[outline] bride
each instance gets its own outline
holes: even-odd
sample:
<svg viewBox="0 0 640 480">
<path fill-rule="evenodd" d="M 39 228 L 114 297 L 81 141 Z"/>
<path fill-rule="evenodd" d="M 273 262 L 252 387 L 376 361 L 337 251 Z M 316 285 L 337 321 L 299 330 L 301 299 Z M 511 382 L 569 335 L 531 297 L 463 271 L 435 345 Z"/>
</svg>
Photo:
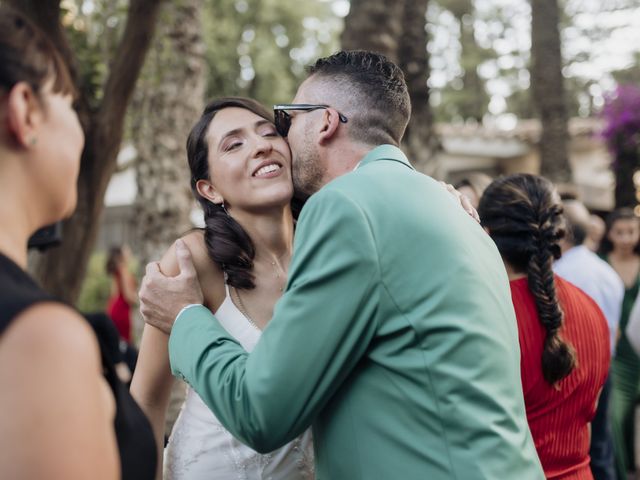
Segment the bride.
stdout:
<svg viewBox="0 0 640 480">
<path fill-rule="evenodd" d="M 272 315 L 273 307 L 283 291 L 292 250 L 294 225 L 290 206 L 293 193 L 291 174 L 291 154 L 287 143 L 276 131 L 270 112 L 253 100 L 235 97 L 211 101 L 189 135 L 187 149 L 193 193 L 205 212 L 205 228 L 188 234 L 181 239 L 190 251 L 205 298 L 205 305 L 212 310 L 229 333 L 248 351 L 252 350 Z M 314 478 L 311 433 L 307 431 L 290 443 L 269 454 L 259 454 L 237 440 L 226 430 L 193 389 L 189 387 L 184 405 L 175 425 L 165 453 L 164 478 L 174 480 L 242 479 L 306 480 Z M 158 329 L 145 325 L 138 362 L 131 388 L 132 393 L 151 421 L 160 453 L 163 445 L 165 414 L 173 381 L 170 372 L 167 347 L 168 337 Z M 161 260 L 159 267 L 166 275 L 178 275 L 180 263 L 173 245 Z M 157 478 L 163 470 L 159 466 Z"/>
</svg>

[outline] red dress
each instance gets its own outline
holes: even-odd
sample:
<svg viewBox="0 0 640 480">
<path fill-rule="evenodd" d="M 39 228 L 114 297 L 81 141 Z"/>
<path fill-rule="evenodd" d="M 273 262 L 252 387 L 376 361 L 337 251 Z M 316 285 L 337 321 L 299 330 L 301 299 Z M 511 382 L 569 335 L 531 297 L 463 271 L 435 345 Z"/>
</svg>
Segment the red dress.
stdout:
<svg viewBox="0 0 640 480">
<path fill-rule="evenodd" d="M 545 381 L 542 374 L 541 361 L 544 340 L 546 333 L 538 318 L 535 301 L 529 290 L 526 278 L 510 281 L 512 298 L 517 319 L 521 352 L 521 372 L 527 418 L 541 463 L 548 479 L 577 480 L 593 480 L 589 464 L 590 431 L 589 424 L 595 413 L 597 398 L 608 373 L 610 358 L 608 326 L 603 314 L 592 299 L 575 286 L 556 276 L 557 297 L 564 312 L 564 323 L 560 331 L 561 337 L 575 348 L 577 359 L 576 366 L 570 375 L 559 382 L 559 389 L 554 388 Z"/>
<path fill-rule="evenodd" d="M 109 299 L 107 307 L 107 312 L 113 321 L 118 331 L 121 338 L 131 344 L 131 330 L 130 305 L 126 300 L 123 294 L 122 281 L 118 273 L 116 275 L 117 292 Z"/>
</svg>

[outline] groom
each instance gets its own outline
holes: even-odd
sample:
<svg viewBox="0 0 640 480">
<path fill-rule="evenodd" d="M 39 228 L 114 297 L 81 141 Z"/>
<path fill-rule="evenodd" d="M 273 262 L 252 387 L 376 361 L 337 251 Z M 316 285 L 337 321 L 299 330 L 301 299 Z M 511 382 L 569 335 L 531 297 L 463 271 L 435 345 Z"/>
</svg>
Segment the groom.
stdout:
<svg viewBox="0 0 640 480">
<path fill-rule="evenodd" d="M 143 312 L 151 313 L 149 323 L 169 333 L 170 361 L 174 374 L 187 380 L 230 432 L 260 453 L 274 450 L 313 425 L 318 480 L 388 479 L 529 480 L 544 478 L 527 425 L 520 376 L 519 344 L 507 277 L 495 246 L 477 223 L 451 201 L 449 194 L 432 179 L 415 171 L 398 147 L 410 115 L 410 102 L 401 70 L 382 56 L 366 52 L 341 52 L 316 62 L 291 105 L 276 106 L 276 126 L 288 138 L 293 154 L 293 175 L 296 189 L 310 195 L 297 224 L 294 249 L 286 290 L 254 351 L 248 355 L 201 303 L 202 297 L 185 246 L 177 248 L 182 274 L 168 279 L 150 265 L 141 290 Z"/>
</svg>

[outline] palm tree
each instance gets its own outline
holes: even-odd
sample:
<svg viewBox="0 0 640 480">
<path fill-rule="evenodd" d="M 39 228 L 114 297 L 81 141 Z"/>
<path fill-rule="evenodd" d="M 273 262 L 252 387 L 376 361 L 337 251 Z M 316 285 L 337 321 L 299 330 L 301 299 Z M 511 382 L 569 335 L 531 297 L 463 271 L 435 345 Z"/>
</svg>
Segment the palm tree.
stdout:
<svg viewBox="0 0 640 480">
<path fill-rule="evenodd" d="M 404 11 L 404 32 L 401 37 L 398 52 L 400 65 L 405 74 L 412 105 L 412 115 L 404 139 L 403 145 L 407 154 L 417 169 L 426 173 L 434 173 L 436 165 L 433 161 L 435 152 L 439 149 L 439 142 L 433 127 L 434 120 L 429 101 L 430 92 L 427 83 L 430 71 L 427 47 L 426 16 L 428 0 L 406 0 Z"/>
<path fill-rule="evenodd" d="M 403 146 L 411 160 L 415 163 L 416 167 L 424 171 L 428 170 L 435 151 L 438 147 L 438 142 L 433 130 L 433 118 L 429 102 L 429 90 L 427 84 L 429 73 L 429 61 L 427 49 L 426 16 L 428 0 L 399 0 L 391 3 L 381 0 L 352 0 L 350 11 L 345 20 L 345 26 L 342 36 L 342 48 L 349 50 L 358 49 L 374 51 L 383 54 L 400 66 L 404 70 L 412 105 L 412 117 L 404 139 Z"/>
<path fill-rule="evenodd" d="M 561 45 L 559 26 L 559 6 L 557 0 L 531 0 L 532 16 L 532 45 L 531 82 L 533 93 L 534 108 L 537 112 L 541 122 L 542 130 L 539 146 L 541 165 L 541 174 L 556 182 L 570 182 L 572 178 L 568 157 L 568 119 L 562 66 Z"/>
</svg>

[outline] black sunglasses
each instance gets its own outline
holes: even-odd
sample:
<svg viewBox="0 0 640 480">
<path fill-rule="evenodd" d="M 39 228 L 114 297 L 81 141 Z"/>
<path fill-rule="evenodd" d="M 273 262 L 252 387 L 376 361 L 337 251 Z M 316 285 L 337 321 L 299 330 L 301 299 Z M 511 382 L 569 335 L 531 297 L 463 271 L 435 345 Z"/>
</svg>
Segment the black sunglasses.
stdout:
<svg viewBox="0 0 640 480">
<path fill-rule="evenodd" d="M 314 110 L 332 108 L 328 105 L 312 104 L 279 104 L 273 106 L 275 121 L 275 126 L 278 133 L 283 137 L 287 137 L 291 124 L 291 117 L 289 113 L 287 113 L 288 110 L 309 112 Z M 348 118 L 338 111 L 340 122 L 347 123 Z"/>
</svg>

